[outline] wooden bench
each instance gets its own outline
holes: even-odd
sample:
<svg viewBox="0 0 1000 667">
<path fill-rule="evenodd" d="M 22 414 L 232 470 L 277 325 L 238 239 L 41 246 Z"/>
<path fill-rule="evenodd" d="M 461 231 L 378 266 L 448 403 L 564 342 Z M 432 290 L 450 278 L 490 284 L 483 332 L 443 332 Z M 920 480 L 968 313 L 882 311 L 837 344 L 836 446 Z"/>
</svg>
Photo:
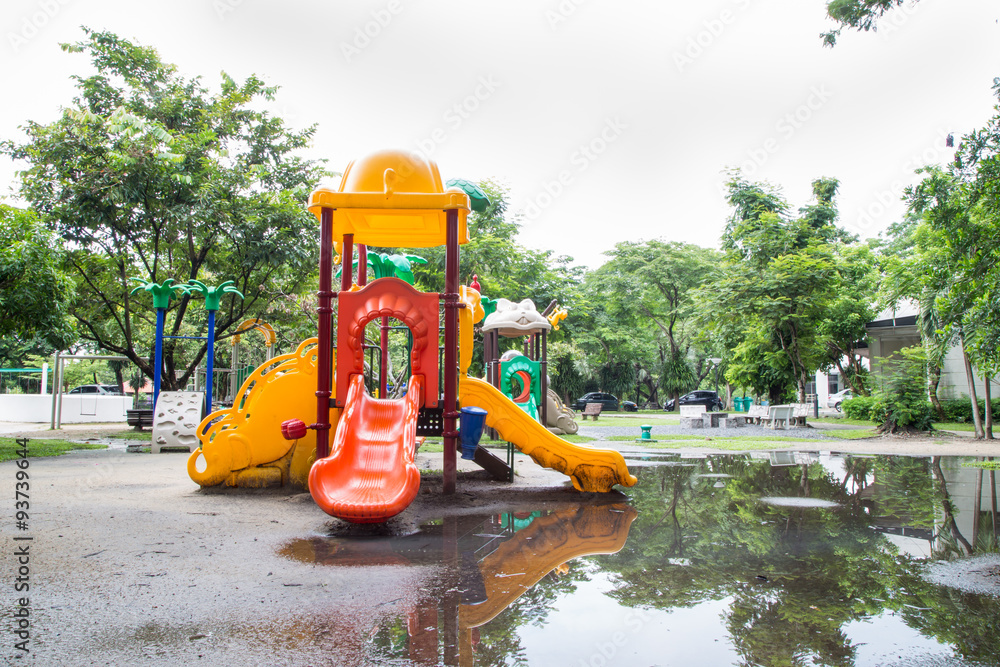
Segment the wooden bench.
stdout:
<svg viewBox="0 0 1000 667">
<path fill-rule="evenodd" d="M 586 421 L 586 416 L 591 416 L 596 423 L 603 407 L 601 403 L 587 403 L 581 415 L 583 420 Z"/>
<path fill-rule="evenodd" d="M 127 419 L 127 423 L 137 431 L 140 431 L 147 428 L 152 428 L 153 424 L 153 409 L 130 409 L 126 411 Z"/>
</svg>

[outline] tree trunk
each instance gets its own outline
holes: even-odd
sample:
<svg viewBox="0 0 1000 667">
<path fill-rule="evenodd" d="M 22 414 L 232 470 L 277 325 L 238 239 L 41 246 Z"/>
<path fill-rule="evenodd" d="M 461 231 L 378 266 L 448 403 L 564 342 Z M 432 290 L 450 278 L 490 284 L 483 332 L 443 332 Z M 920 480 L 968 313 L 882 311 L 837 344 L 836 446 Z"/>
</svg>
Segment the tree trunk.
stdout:
<svg viewBox="0 0 1000 667">
<path fill-rule="evenodd" d="M 945 416 L 943 408 L 938 396 L 937 391 L 939 386 L 941 373 L 941 366 L 934 364 L 930 364 L 928 386 L 928 395 L 936 413 L 939 421 L 945 421 Z"/>
<path fill-rule="evenodd" d="M 938 497 L 940 498 L 943 521 L 941 527 L 941 531 L 948 529 L 954 539 L 964 548 L 966 555 L 971 556 L 973 552 L 972 546 L 960 532 L 955 522 L 953 507 L 951 501 L 947 488 L 947 483 L 940 466 L 941 456 L 934 456 L 932 459 L 932 473 L 935 479 L 938 483 Z"/>
<path fill-rule="evenodd" d="M 971 543 L 974 549 L 978 542 L 981 518 L 982 496 L 982 489 L 984 473 L 983 468 L 979 467 L 977 470 L 976 480 L 974 488 L 973 511 L 973 525 Z M 976 461 L 981 460 L 977 457 Z"/>
<path fill-rule="evenodd" d="M 960 330 L 959 336 L 969 390 L 975 429 L 975 439 L 984 439 L 984 433 L 981 415 L 979 411 L 978 402 L 975 385 L 975 377 L 969 357 L 965 346 L 964 331 Z"/>
<path fill-rule="evenodd" d="M 992 429 L 993 425 L 991 399 L 991 377 L 985 375 L 984 380 L 984 410 L 985 414 L 984 419 L 984 435 L 985 439 L 994 439 Z"/>
</svg>

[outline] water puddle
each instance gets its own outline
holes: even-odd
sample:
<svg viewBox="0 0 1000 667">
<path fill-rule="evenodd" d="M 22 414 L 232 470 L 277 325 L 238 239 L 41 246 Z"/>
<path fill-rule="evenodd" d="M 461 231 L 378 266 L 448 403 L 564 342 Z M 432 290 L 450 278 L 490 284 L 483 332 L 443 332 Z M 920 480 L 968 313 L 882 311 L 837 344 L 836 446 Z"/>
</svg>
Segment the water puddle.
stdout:
<svg viewBox="0 0 1000 667">
<path fill-rule="evenodd" d="M 815 665 L 864 666 L 904 664 L 1000 665 L 1000 568 L 996 474 L 957 458 L 862 457 L 785 452 L 740 455 L 654 456 L 634 471 L 640 482 L 628 491 L 629 502 L 593 503 L 546 509 L 516 507 L 487 515 L 446 517 L 424 523 L 418 532 L 404 537 L 358 539 L 319 537 L 291 541 L 280 550 L 282 557 L 344 570 L 361 565 L 431 566 L 437 574 L 398 616 L 376 622 L 365 639 L 367 659 L 376 664 L 423 665 Z"/>
</svg>

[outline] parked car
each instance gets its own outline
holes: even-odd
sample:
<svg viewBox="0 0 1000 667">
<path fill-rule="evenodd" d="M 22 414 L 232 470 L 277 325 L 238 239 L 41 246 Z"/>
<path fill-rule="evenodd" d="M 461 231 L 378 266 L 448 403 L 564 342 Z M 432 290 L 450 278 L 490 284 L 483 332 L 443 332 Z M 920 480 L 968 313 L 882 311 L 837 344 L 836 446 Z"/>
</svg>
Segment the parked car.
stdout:
<svg viewBox="0 0 1000 667">
<path fill-rule="evenodd" d="M 617 411 L 619 406 L 618 398 L 611 394 L 600 392 L 590 392 L 579 398 L 574 403 L 572 408 L 579 411 L 584 409 L 588 403 L 601 403 L 603 411 Z"/>
<path fill-rule="evenodd" d="M 66 393 L 71 394 L 104 395 L 123 395 L 116 385 L 98 384 L 92 384 L 90 385 L 82 385 L 74 388 Z"/>
<path fill-rule="evenodd" d="M 854 397 L 851 389 L 846 389 L 829 396 L 827 403 L 827 407 L 834 407 L 839 413 L 841 410 L 843 401 Z"/>
<path fill-rule="evenodd" d="M 680 406 L 691 405 L 700 405 L 705 406 L 708 411 L 720 411 L 724 409 L 724 405 L 716 391 L 706 390 L 698 390 L 684 395 L 680 397 L 679 402 Z M 673 398 L 664 405 L 664 411 L 673 411 L 679 408 L 675 406 Z"/>
<path fill-rule="evenodd" d="M 621 402 L 621 406 L 623 411 L 628 412 L 638 412 L 638 405 L 634 402 L 625 400 Z"/>
</svg>

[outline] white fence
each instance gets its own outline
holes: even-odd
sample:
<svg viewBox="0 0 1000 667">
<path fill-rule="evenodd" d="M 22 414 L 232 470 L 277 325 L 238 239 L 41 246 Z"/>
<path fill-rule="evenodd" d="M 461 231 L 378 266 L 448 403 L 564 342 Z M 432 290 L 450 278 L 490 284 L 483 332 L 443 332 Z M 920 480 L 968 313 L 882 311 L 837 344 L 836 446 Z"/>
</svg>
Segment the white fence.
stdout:
<svg viewBox="0 0 1000 667">
<path fill-rule="evenodd" d="M 132 396 L 82 395 L 72 395 L 62 394 L 61 423 L 126 422 L 126 409 L 132 408 Z M 0 396 L 0 422 L 49 423 L 52 417 L 53 395 L 34 395 L 10 394 Z"/>
</svg>

